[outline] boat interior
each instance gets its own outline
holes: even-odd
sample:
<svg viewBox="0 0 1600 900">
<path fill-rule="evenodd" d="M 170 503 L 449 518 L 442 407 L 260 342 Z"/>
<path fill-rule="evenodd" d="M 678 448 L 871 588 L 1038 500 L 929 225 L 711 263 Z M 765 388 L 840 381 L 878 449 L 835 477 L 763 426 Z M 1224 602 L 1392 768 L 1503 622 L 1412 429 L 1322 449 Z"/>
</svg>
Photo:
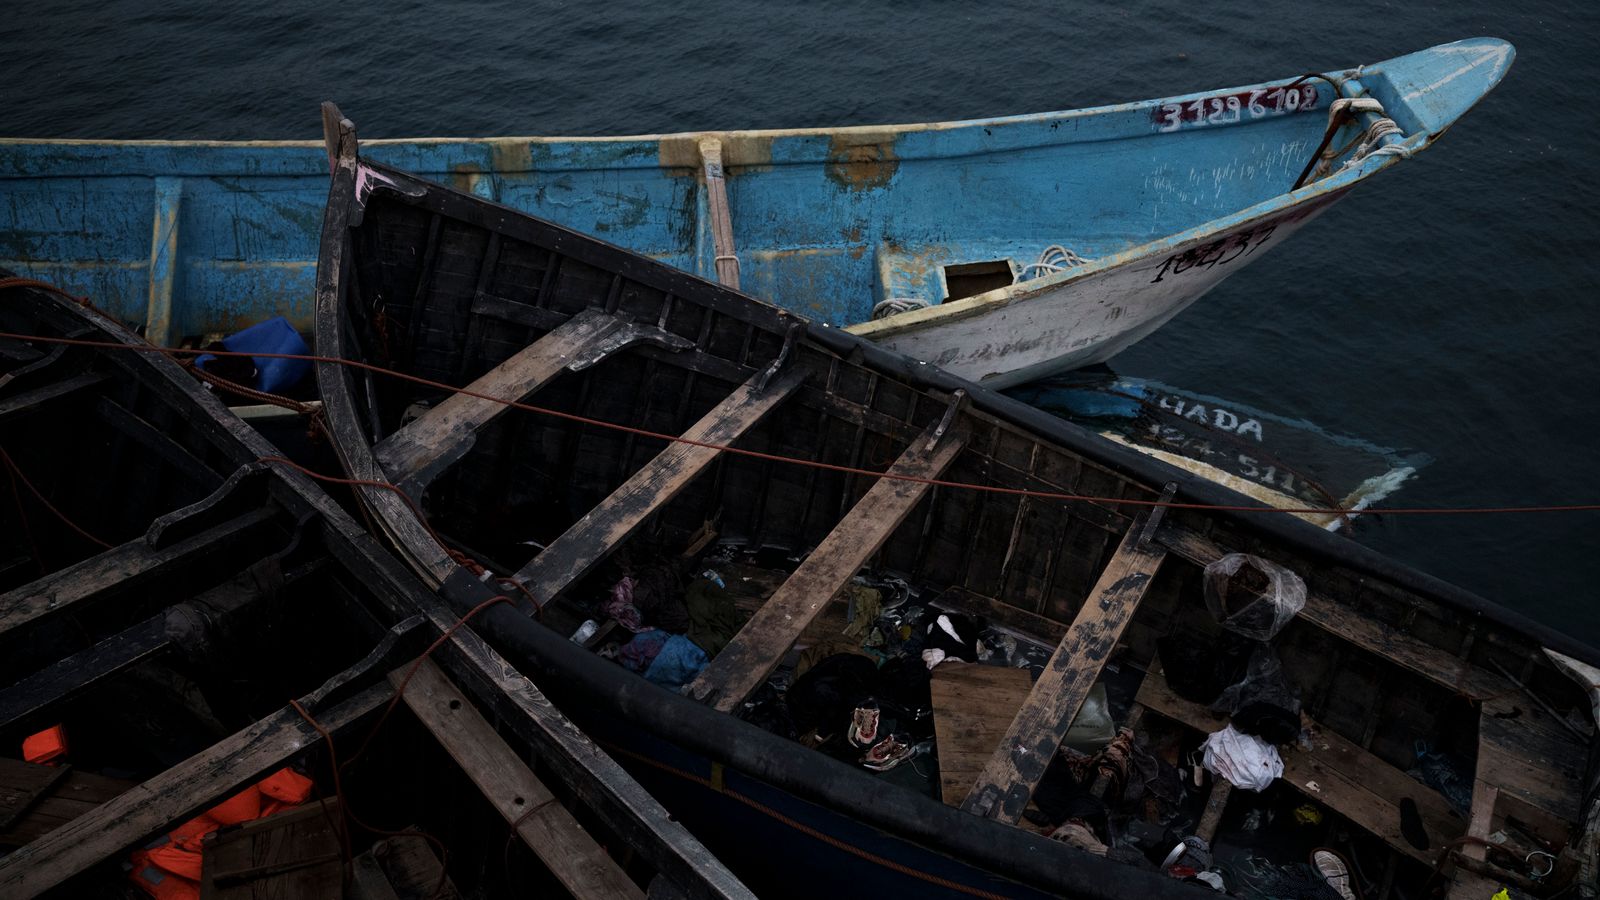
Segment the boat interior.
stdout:
<svg viewBox="0 0 1600 900">
<path fill-rule="evenodd" d="M 1596 762 L 1590 697 L 1538 644 L 1413 586 L 1318 555 L 1243 516 L 1148 505 L 1173 496 L 1163 477 L 1133 474 L 1100 450 L 1085 451 L 1063 423 L 1045 438 L 985 391 L 973 397 L 901 360 L 732 292 L 481 199 L 354 158 L 350 134 L 331 202 L 322 264 L 339 274 L 321 300 L 332 324 L 318 332 L 320 349 L 405 372 L 406 381 L 332 366 L 321 373 L 335 438 L 353 475 L 389 479 L 421 506 L 425 524 L 388 491 L 363 494 L 402 552 L 439 577 L 464 557 L 519 586 L 546 625 L 579 638 L 628 665 L 629 646 L 684 626 L 677 613 L 712 606 L 726 633 L 701 642 L 699 667 L 657 683 L 854 764 L 882 763 L 854 739 L 904 730 L 909 750 L 879 774 L 977 815 L 1039 831 L 1141 867 L 1157 867 L 1185 835 L 1202 838 L 1231 888 L 1262 897 L 1282 889 L 1283 868 L 1326 846 L 1350 859 L 1361 897 L 1483 896 L 1485 880 L 1505 879 L 1536 896 L 1556 896 L 1577 879 L 1585 811 L 1595 808 Z M 1202 772 L 1200 746 L 1229 722 L 1202 683 L 1241 677 L 1280 661 L 1292 728 L 1280 748 L 1283 776 L 1259 794 Z M 811 671 L 855 671 L 851 656 L 872 662 L 877 718 L 861 723 L 850 710 L 800 715 L 797 693 Z M 1242 636 L 1225 596 L 1231 582 L 1236 602 L 1285 610 L 1269 640 Z M 1289 610 L 1274 586 L 1285 569 L 1304 585 L 1303 606 Z M 1273 127 L 1301 141 L 1321 127 L 1304 115 Z M 828 207 L 772 226 L 832 221 L 849 205 Z M 964 203 L 1017 190 L 977 179 Z M 1239 553 L 1257 558 L 1230 582 L 1217 565 Z M 943 633 L 963 647 L 929 660 Z M 1077 152 L 1115 152 L 1116 144 L 1087 143 Z"/>
<path fill-rule="evenodd" d="M 727 874 L 691 840 L 661 815 L 657 828 L 614 828 L 623 801 L 651 809 L 631 779 L 612 779 L 613 798 L 592 788 L 607 762 L 470 631 L 439 653 L 435 639 L 455 618 L 318 490 L 257 457 L 271 450 L 173 363 L 141 353 L 4 336 L 0 341 L 0 780 L 0 893 L 6 896 L 222 898 L 340 896 L 380 898 L 525 896 L 529 888 L 582 897 L 640 897 L 661 871 L 678 883 L 704 886 Z M 0 333 L 145 346 L 111 321 L 38 289 L 0 287 Z M 705 895 L 749 896 L 730 878 Z"/>
</svg>

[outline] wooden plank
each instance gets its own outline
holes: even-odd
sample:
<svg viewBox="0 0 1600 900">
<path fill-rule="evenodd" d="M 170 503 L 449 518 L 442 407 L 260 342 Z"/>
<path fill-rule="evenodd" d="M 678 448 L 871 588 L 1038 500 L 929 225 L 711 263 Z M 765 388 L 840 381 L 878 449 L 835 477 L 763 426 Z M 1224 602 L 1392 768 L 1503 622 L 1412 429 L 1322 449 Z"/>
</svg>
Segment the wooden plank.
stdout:
<svg viewBox="0 0 1600 900">
<path fill-rule="evenodd" d="M 0 830 L 8 829 L 43 797 L 48 795 L 62 778 L 72 771 L 69 765 L 54 766 L 39 765 L 0 756 Z"/>
<path fill-rule="evenodd" d="M 992 623 L 1008 628 L 1033 638 L 1059 642 L 1067 633 L 1070 626 L 1066 623 L 1016 607 L 986 595 L 979 594 L 964 587 L 956 586 L 947 589 L 932 600 L 934 606 L 945 607 L 958 611 L 981 614 Z"/>
<path fill-rule="evenodd" d="M 1550 714 L 1516 693 L 1484 702 L 1480 714 L 1476 780 L 1495 789 L 1496 799 L 1514 798 L 1561 821 L 1572 824 L 1578 820 L 1588 748 L 1557 722 Z"/>
<path fill-rule="evenodd" d="M 735 248 L 720 142 L 717 138 L 705 138 L 698 142 L 707 194 L 707 206 L 713 238 L 715 274 L 718 282 L 735 290 L 740 289 L 740 270 Z"/>
<path fill-rule="evenodd" d="M 55 400 L 70 396 L 105 381 L 108 376 L 95 372 L 85 372 L 34 389 L 0 401 L 0 421 L 34 411 Z"/>
<path fill-rule="evenodd" d="M 719 450 L 676 442 L 668 446 L 559 537 L 517 573 L 516 579 L 526 585 L 542 603 L 548 603 L 578 580 L 637 529 L 653 513 L 679 494 L 721 454 Z M 807 377 L 803 371 L 793 367 L 773 381 L 764 392 L 756 389 L 759 375 L 739 387 L 683 434 L 686 439 L 725 446 L 738 440 L 798 389 Z"/>
<path fill-rule="evenodd" d="M 0 895 L 22 899 L 36 896 L 80 872 L 194 812 L 215 803 L 216 799 L 280 766 L 320 739 L 318 732 L 291 707 L 286 707 L 71 821 L 0 860 Z M 387 683 L 367 690 L 316 716 L 323 727 L 333 734 L 381 707 L 393 693 Z"/>
<path fill-rule="evenodd" d="M 506 404 L 455 393 L 373 447 L 374 456 L 393 483 L 424 485 L 471 449 L 477 431 L 510 409 Z M 623 324 L 621 320 L 597 310 L 584 310 L 470 384 L 467 390 L 504 400 L 521 401 L 555 378 L 565 367 L 583 355 L 587 349 Z"/>
<path fill-rule="evenodd" d="M 884 543 L 930 489 L 928 484 L 880 478 L 690 686 L 689 694 L 725 712 L 732 712 L 767 678 L 802 631 Z M 931 426 L 899 458 L 887 473 L 922 478 L 936 478 L 956 459 L 965 444 L 965 435 L 949 434 L 928 450 L 935 431 Z"/>
<path fill-rule="evenodd" d="M 575 898 L 644 897 L 644 893 L 604 851 L 548 789 L 498 735 L 491 726 L 430 659 L 417 668 L 403 694 L 405 702 L 509 824 Z M 390 675 L 397 688 L 405 670 Z"/>
<path fill-rule="evenodd" d="M 1209 844 L 1214 838 L 1234 786 L 1225 779 L 1214 777 L 1203 813 L 1194 833 Z"/>
<path fill-rule="evenodd" d="M 1431 867 L 1445 842 L 1465 834 L 1466 822 L 1452 810 L 1441 795 L 1336 732 L 1312 722 L 1312 746 L 1309 751 L 1296 746 L 1279 747 L 1285 769 L 1282 780 L 1313 801 L 1326 805 L 1400 852 Z M 1173 694 L 1164 677 L 1145 677 L 1136 701 L 1152 711 L 1208 734 L 1225 727 L 1228 717 Z M 1429 842 L 1429 850 L 1415 849 L 1401 834 L 1398 801 L 1408 797 L 1416 802 Z"/>
<path fill-rule="evenodd" d="M 1031 690 L 1033 680 L 1028 669 L 952 662 L 937 666 L 931 674 L 931 702 L 943 802 L 959 808 Z"/>
<path fill-rule="evenodd" d="M 1426 643 L 1387 624 L 1364 615 L 1353 614 L 1349 608 L 1309 587 L 1307 601 L 1299 616 L 1320 628 L 1451 690 L 1464 693 L 1474 700 L 1482 700 L 1515 689 L 1510 682 L 1435 646 Z M 1203 568 L 1230 551 L 1191 530 L 1169 523 L 1159 528 L 1156 539 L 1174 553 Z"/>
<path fill-rule="evenodd" d="M 13 822 L 0 828 L 0 846 L 24 845 L 82 815 L 133 787 L 135 782 L 80 771 L 70 767 L 62 767 L 68 770 L 63 778 L 47 793 L 39 797 Z M 27 766 L 24 762 L 6 759 L 1 762 L 6 766 Z"/>
<path fill-rule="evenodd" d="M 0 690 L 0 728 L 8 729 L 88 689 L 98 682 L 164 650 L 171 643 L 166 629 L 167 613 L 162 612 L 77 653 L 68 656 Z"/>
<path fill-rule="evenodd" d="M 1132 524 L 1037 681 L 964 802 L 963 810 L 1013 823 L 1018 821 L 1115 645 L 1142 599 L 1167 551 L 1157 543 L 1142 544 L 1143 518 Z"/>
<path fill-rule="evenodd" d="M 117 591 L 133 589 L 158 576 L 189 563 L 197 556 L 220 552 L 278 514 L 272 509 L 257 509 L 158 550 L 151 549 L 144 539 L 130 541 L 39 579 L 0 596 L 0 635 L 49 615 L 59 614 L 75 604 Z"/>
<path fill-rule="evenodd" d="M 340 814 L 335 799 L 328 799 L 245 823 L 237 829 L 226 829 L 207 840 L 202 856 L 201 900 L 266 900 L 270 898 L 304 898 L 308 900 L 342 900 L 343 872 L 340 842 L 332 824 Z"/>
</svg>

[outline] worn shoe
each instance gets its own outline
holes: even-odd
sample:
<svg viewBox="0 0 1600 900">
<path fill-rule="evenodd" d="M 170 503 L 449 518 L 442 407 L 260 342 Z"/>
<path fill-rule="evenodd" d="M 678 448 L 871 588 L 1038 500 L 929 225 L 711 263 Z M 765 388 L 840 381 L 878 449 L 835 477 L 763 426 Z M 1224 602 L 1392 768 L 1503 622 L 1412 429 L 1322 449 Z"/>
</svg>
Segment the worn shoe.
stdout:
<svg viewBox="0 0 1600 900">
<path fill-rule="evenodd" d="M 891 734 L 872 747 L 860 760 L 863 766 L 874 771 L 888 771 L 911 757 L 912 753 L 910 744 Z"/>
<path fill-rule="evenodd" d="M 853 746 L 861 748 L 870 747 L 878 741 L 878 733 L 880 710 L 875 706 L 857 707 L 853 712 L 852 720 L 847 733 L 847 738 Z"/>
<path fill-rule="evenodd" d="M 1345 900 L 1357 900 L 1350 874 L 1350 867 L 1341 855 L 1331 849 L 1319 848 L 1312 851 L 1310 861 L 1312 868 Z"/>
</svg>

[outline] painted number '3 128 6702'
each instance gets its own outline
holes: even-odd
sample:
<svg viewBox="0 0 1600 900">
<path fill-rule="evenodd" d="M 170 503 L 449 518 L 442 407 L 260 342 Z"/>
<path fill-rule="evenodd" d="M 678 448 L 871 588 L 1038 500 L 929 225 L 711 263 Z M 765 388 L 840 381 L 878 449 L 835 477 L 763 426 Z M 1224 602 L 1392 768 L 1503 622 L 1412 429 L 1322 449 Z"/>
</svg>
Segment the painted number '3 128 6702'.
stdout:
<svg viewBox="0 0 1600 900">
<path fill-rule="evenodd" d="M 1160 132 L 1175 131 L 1183 127 L 1198 127 L 1239 122 L 1246 118 L 1252 119 L 1314 109 L 1320 101 L 1316 86 L 1305 84 L 1256 89 L 1230 94 L 1207 97 L 1184 103 L 1172 103 L 1159 105 L 1154 117 Z"/>
</svg>

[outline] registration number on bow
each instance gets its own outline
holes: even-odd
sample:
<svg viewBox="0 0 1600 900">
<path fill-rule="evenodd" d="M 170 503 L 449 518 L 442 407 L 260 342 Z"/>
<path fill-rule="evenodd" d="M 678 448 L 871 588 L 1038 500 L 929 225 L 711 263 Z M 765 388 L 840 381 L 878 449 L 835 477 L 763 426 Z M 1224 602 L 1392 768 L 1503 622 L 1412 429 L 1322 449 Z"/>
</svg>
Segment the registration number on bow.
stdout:
<svg viewBox="0 0 1600 900">
<path fill-rule="evenodd" d="M 1315 85 L 1299 85 L 1256 89 L 1230 94 L 1201 98 L 1190 102 L 1162 104 L 1155 111 L 1154 118 L 1160 132 L 1172 132 L 1184 127 L 1200 127 L 1223 124 L 1314 109 L 1320 100 Z"/>
</svg>

